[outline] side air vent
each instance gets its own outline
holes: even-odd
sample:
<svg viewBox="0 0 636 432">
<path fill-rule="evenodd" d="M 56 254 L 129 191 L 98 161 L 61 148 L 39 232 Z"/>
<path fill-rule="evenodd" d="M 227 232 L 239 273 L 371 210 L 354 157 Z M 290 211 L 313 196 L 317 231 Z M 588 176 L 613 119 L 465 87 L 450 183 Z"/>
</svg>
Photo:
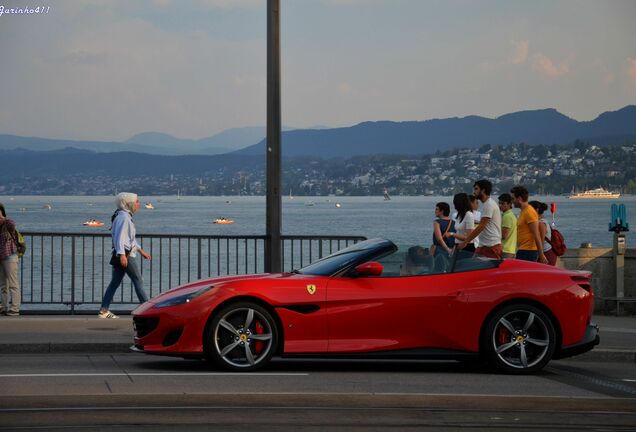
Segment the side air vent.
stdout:
<svg viewBox="0 0 636 432">
<path fill-rule="evenodd" d="M 280 306 L 280 308 L 282 308 L 290 310 L 299 313 L 304 314 L 308 314 L 313 313 L 319 310 L 321 308 L 317 305 L 313 304 L 308 304 L 304 305 L 288 305 Z"/>
</svg>

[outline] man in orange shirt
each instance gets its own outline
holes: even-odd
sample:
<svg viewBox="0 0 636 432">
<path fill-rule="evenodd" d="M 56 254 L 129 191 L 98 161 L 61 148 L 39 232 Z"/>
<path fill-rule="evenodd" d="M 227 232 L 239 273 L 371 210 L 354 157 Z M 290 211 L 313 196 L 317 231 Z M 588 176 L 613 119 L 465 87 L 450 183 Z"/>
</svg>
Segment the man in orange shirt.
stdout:
<svg viewBox="0 0 636 432">
<path fill-rule="evenodd" d="M 535 209 L 529 205 L 528 200 L 529 195 L 528 190 L 523 186 L 519 185 L 513 187 L 510 191 L 513 199 L 514 207 L 522 209 L 517 221 L 517 248 L 516 259 L 538 262 L 546 264 L 549 262 L 543 252 L 543 242 L 540 236 L 539 229 L 539 218 Z"/>
</svg>

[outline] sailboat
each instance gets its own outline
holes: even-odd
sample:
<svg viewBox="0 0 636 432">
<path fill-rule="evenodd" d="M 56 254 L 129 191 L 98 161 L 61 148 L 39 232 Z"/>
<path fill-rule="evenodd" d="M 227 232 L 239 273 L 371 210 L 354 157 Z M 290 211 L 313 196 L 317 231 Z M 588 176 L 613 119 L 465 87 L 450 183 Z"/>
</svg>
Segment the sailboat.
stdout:
<svg viewBox="0 0 636 432">
<path fill-rule="evenodd" d="M 180 191 L 180 189 L 178 189 L 177 194 L 177 200 L 181 200 Z"/>
<path fill-rule="evenodd" d="M 292 190 L 290 187 L 289 198 L 291 200 L 295 199 L 294 198 L 292 194 Z"/>
<path fill-rule="evenodd" d="M 389 195 L 388 190 L 385 186 L 383 196 L 385 201 L 391 200 L 390 196 Z"/>
</svg>

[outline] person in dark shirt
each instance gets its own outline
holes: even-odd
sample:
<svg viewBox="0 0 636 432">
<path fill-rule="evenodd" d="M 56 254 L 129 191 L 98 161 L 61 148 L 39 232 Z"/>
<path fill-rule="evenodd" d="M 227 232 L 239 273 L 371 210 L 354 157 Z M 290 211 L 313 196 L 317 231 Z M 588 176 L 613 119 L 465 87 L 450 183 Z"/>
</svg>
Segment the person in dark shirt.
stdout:
<svg viewBox="0 0 636 432">
<path fill-rule="evenodd" d="M 433 224 L 433 247 L 435 256 L 442 254 L 449 255 L 455 244 L 455 238 L 447 236 L 448 233 L 455 233 L 455 223 L 450 217 L 450 207 L 448 203 L 444 202 L 440 202 L 436 204 L 435 213 L 436 218 Z"/>
</svg>

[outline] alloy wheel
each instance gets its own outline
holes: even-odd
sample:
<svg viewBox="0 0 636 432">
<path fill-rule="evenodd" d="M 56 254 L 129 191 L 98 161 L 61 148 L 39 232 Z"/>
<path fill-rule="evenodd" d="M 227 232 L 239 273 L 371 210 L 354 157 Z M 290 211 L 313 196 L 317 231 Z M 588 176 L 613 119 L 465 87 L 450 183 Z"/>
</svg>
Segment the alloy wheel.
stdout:
<svg viewBox="0 0 636 432">
<path fill-rule="evenodd" d="M 212 336 L 215 354 L 220 363 L 236 370 L 253 370 L 265 364 L 271 358 L 275 344 L 275 325 L 268 312 L 256 305 L 247 305 L 241 307 L 237 306 L 222 310 L 220 318 L 214 320 Z"/>
<path fill-rule="evenodd" d="M 499 316 L 491 334 L 491 345 L 497 360 L 509 368 L 520 370 L 527 370 L 534 369 L 543 362 L 547 362 L 546 356 L 550 356 L 554 344 L 553 337 L 554 331 L 546 316 L 533 308 L 524 308 L 514 309 Z"/>
</svg>

